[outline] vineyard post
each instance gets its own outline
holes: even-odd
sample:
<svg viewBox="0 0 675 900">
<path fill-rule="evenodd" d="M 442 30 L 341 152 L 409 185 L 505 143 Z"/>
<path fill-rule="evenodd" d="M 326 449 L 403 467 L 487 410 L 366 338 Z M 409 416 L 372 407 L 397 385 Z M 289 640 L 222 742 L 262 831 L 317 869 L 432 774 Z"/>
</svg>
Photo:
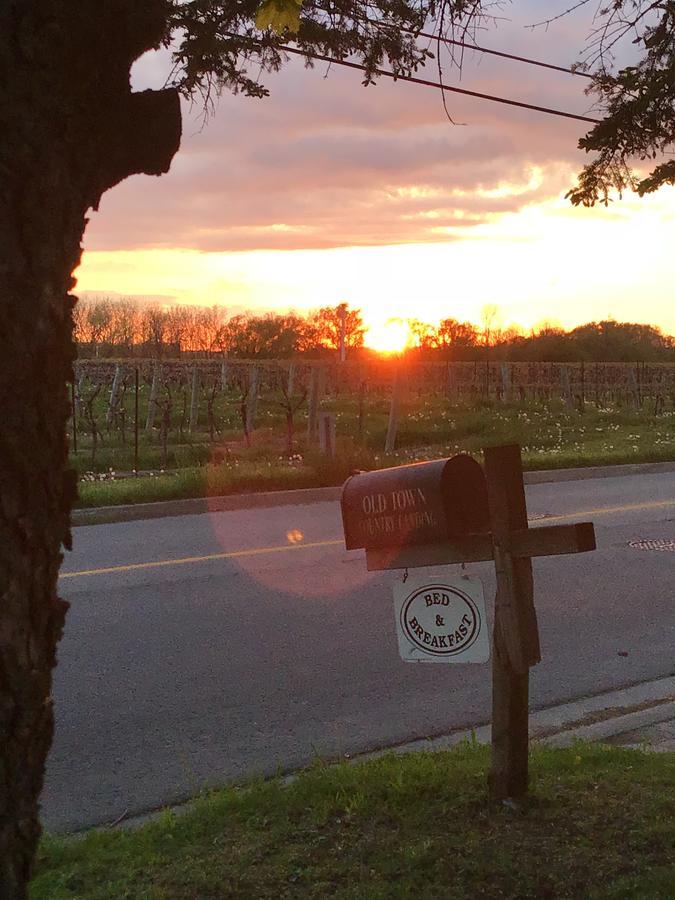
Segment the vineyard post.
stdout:
<svg viewBox="0 0 675 900">
<path fill-rule="evenodd" d="M 560 373 L 564 397 L 566 405 L 569 409 L 573 406 L 573 402 L 571 388 L 569 367 L 563 363 L 561 367 Z"/>
<path fill-rule="evenodd" d="M 335 413 L 323 411 L 319 413 L 319 444 L 320 452 L 330 459 L 335 458 L 336 448 L 336 418 Z"/>
<path fill-rule="evenodd" d="M 147 411 L 146 425 L 145 428 L 146 432 L 151 432 L 153 428 L 156 410 L 157 396 L 161 373 L 161 366 L 159 362 L 155 361 Z"/>
<path fill-rule="evenodd" d="M 194 432 L 197 426 L 198 418 L 199 392 L 199 371 L 197 366 L 194 366 L 192 373 L 191 398 L 189 424 L 189 431 L 190 433 Z"/>
<path fill-rule="evenodd" d="M 221 365 L 221 388 L 224 392 L 227 390 L 228 382 L 228 365 L 226 361 L 223 361 Z"/>
<path fill-rule="evenodd" d="M 450 401 L 452 402 L 455 396 L 455 383 L 453 365 L 450 360 L 447 364 L 447 394 Z"/>
<path fill-rule="evenodd" d="M 366 384 L 360 372 L 359 384 L 358 407 L 358 413 L 357 436 L 359 445 L 363 445 L 364 435 L 364 417 L 365 392 Z"/>
<path fill-rule="evenodd" d="M 106 414 L 106 424 L 109 428 L 113 420 L 114 411 L 116 406 L 120 385 L 122 378 L 122 365 L 116 365 L 110 395 L 107 413 Z"/>
<path fill-rule="evenodd" d="M 512 390 L 511 381 L 511 373 L 507 362 L 502 362 L 500 366 L 502 394 L 502 402 L 507 403 L 511 401 Z"/>
<path fill-rule="evenodd" d="M 595 402 L 596 408 L 599 408 L 599 365 L 596 360 L 595 367 Z"/>
<path fill-rule="evenodd" d="M 393 374 L 391 400 L 389 417 L 384 450 L 386 454 L 393 453 L 395 448 L 398 424 L 401 387 L 401 378 L 400 367 L 396 363 Z"/>
<path fill-rule="evenodd" d="M 319 386 L 319 376 L 318 367 L 313 365 L 310 370 L 310 382 L 308 412 L 307 433 L 308 444 L 313 444 L 316 440 L 318 424 L 319 400 L 320 387 Z"/>
<path fill-rule="evenodd" d="M 585 364 L 583 360 L 581 360 L 580 367 L 580 411 L 583 413 L 585 410 Z"/>
<path fill-rule="evenodd" d="M 72 412 L 71 416 L 72 420 L 72 445 L 73 453 L 77 455 L 77 428 L 76 407 L 75 384 L 74 377 L 71 386 L 71 402 Z"/>
<path fill-rule="evenodd" d="M 633 397 L 633 401 L 636 409 L 639 409 L 641 405 L 640 400 L 640 395 L 638 375 L 639 370 L 636 363 L 636 368 L 631 368 L 629 371 L 628 378 L 630 386 L 630 392 Z"/>
<path fill-rule="evenodd" d="M 137 365 L 135 368 L 134 385 L 134 472 L 138 474 L 139 458 L 138 460 L 139 450 L 139 369 Z"/>
<path fill-rule="evenodd" d="M 259 390 L 259 371 L 258 367 L 254 365 L 249 368 L 247 415 L 246 429 L 249 434 L 254 430 L 257 411 L 257 406 Z"/>
</svg>

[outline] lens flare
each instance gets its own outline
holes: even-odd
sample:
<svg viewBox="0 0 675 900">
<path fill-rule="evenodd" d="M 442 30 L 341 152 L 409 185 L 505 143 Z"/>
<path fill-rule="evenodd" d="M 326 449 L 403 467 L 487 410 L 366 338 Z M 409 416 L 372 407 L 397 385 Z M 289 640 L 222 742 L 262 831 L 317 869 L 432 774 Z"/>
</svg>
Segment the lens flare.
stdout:
<svg viewBox="0 0 675 900">
<path fill-rule="evenodd" d="M 304 538 L 303 532 L 298 529 L 292 529 L 287 532 L 286 536 L 288 541 L 293 544 L 300 543 Z"/>
</svg>

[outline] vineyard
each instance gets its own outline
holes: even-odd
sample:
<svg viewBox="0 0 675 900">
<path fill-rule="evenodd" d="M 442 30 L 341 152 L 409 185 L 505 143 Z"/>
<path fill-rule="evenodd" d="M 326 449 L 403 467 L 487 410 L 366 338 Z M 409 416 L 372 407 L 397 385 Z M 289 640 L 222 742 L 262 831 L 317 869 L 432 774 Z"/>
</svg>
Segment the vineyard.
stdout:
<svg viewBox="0 0 675 900">
<path fill-rule="evenodd" d="M 186 362 L 78 360 L 72 387 L 71 457 L 83 480 L 117 480 L 144 473 L 193 472 L 195 485 L 204 481 L 198 470 L 208 467 L 220 486 L 212 490 L 228 490 L 235 473 L 245 487 L 337 483 L 354 468 L 366 468 L 464 451 L 473 452 L 485 445 L 515 440 L 523 445 L 527 465 L 536 468 L 607 461 L 658 460 L 675 458 L 675 364 L 578 364 L 471 362 L 443 363 L 386 359 L 356 363 L 219 359 Z M 174 480 L 174 493 L 201 491 L 201 487 L 179 488 Z"/>
<path fill-rule="evenodd" d="M 375 363 L 295 363 L 291 361 L 201 361 L 197 363 L 143 361 L 137 365 L 111 361 L 80 361 L 76 364 L 72 398 L 76 432 L 88 435 L 95 453 L 97 441 L 103 441 L 103 429 L 125 443 L 136 428 L 165 442 L 191 434 L 207 435 L 212 442 L 221 432 L 239 429 L 247 444 L 256 427 L 282 415 L 289 429 L 289 451 L 295 438 L 296 419 L 305 416 L 308 440 L 312 441 L 321 407 L 335 400 L 357 399 L 362 427 L 369 401 L 431 396 L 462 404 L 483 401 L 519 403 L 559 400 L 582 411 L 589 402 L 597 407 L 631 406 L 639 410 L 649 403 L 655 416 L 675 406 L 675 364 L 568 363 L 502 363 L 478 362 L 398 364 L 390 359 Z"/>
</svg>

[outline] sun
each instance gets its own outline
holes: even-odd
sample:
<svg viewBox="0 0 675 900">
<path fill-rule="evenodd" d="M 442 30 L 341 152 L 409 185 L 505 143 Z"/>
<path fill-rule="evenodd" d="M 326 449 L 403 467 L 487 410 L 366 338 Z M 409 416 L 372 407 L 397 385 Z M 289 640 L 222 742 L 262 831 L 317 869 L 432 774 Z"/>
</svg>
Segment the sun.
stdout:
<svg viewBox="0 0 675 900">
<path fill-rule="evenodd" d="M 383 322 L 375 323 L 369 326 L 364 341 L 366 346 L 383 354 L 391 354 L 403 352 L 411 343 L 411 333 L 408 324 L 400 319 L 392 318 Z"/>
</svg>

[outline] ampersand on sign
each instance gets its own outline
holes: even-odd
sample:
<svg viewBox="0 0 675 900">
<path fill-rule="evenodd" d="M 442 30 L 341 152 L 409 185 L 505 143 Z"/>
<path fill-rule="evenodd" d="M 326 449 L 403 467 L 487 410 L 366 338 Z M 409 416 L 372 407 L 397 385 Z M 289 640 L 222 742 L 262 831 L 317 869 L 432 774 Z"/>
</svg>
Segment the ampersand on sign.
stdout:
<svg viewBox="0 0 675 900">
<path fill-rule="evenodd" d="M 435 622 L 436 626 L 440 627 L 444 625 L 444 619 L 440 615 L 436 615 L 436 617 Z"/>
</svg>

